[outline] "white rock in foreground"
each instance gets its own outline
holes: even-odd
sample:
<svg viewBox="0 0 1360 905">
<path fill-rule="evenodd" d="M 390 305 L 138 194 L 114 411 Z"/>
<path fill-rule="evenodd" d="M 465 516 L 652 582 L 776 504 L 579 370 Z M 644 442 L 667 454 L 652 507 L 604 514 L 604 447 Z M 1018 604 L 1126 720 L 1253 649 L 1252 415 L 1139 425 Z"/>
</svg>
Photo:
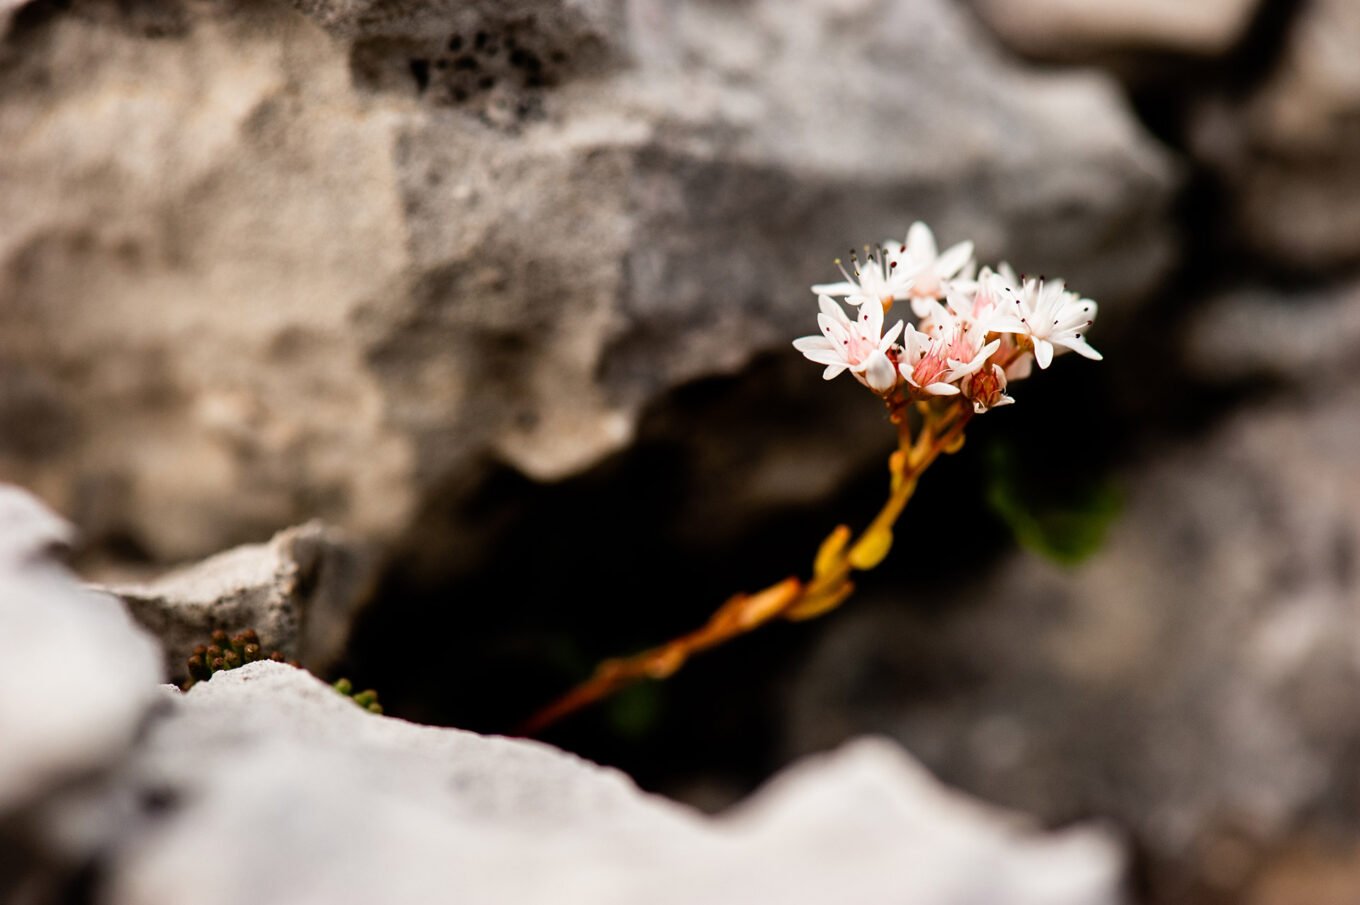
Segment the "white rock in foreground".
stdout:
<svg viewBox="0 0 1360 905">
<path fill-rule="evenodd" d="M 70 527 L 25 491 L 0 484 L 0 814 L 34 800 L 56 784 L 104 767 L 129 746 L 160 682 L 159 653 L 153 641 L 138 629 L 115 599 L 81 588 L 51 554 L 70 539 Z"/>
<path fill-rule="evenodd" d="M 162 800 L 174 802 L 166 818 L 140 835 L 110 866 L 109 903 L 179 903 L 190 888 L 198 905 L 237 903 L 245 892 L 258 905 L 269 903 L 589 903 L 910 902 L 917 905 L 1101 905 L 1117 902 L 1121 859 L 1115 843 L 1101 833 L 1083 829 L 1050 837 L 944 789 L 890 742 L 864 741 L 793 768 L 732 814 L 712 819 L 638 791 L 624 776 L 535 743 L 415 725 L 365 713 L 309 675 L 279 664 L 258 663 L 216 676 L 184 696 L 151 735 L 135 772 Z"/>
</svg>

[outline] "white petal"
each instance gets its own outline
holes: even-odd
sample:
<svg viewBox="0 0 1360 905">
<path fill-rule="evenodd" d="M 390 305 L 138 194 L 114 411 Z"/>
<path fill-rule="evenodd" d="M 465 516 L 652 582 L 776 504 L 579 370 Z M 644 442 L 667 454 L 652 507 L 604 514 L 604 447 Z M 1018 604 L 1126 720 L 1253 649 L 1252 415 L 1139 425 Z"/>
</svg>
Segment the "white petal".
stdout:
<svg viewBox="0 0 1360 905">
<path fill-rule="evenodd" d="M 843 324 L 848 327 L 850 323 L 849 319 L 843 308 L 831 297 L 823 294 L 818 296 L 819 308 L 822 313 Z"/>
<path fill-rule="evenodd" d="M 895 342 L 897 338 L 903 331 L 905 325 L 903 321 L 899 320 L 883 337 L 879 345 L 880 351 L 886 351 Z"/>
<path fill-rule="evenodd" d="M 907 251 L 917 264 L 934 260 L 938 254 L 936 242 L 932 231 L 924 222 L 916 221 L 910 227 L 906 239 Z"/>
<path fill-rule="evenodd" d="M 974 247 L 972 241 L 964 241 L 953 246 L 944 252 L 939 258 L 935 266 L 936 273 L 943 279 L 955 275 L 969 262 L 973 255 Z"/>
<path fill-rule="evenodd" d="M 834 350 L 835 346 L 827 337 L 818 335 L 820 336 L 808 336 L 795 339 L 792 344 L 794 348 L 801 352 Z"/>
<path fill-rule="evenodd" d="M 1054 349 L 1051 343 L 1042 339 L 1034 338 L 1034 351 L 1036 362 L 1041 369 L 1047 369 L 1051 363 L 1054 353 Z"/>
<path fill-rule="evenodd" d="M 1062 338 L 1055 338 L 1055 343 L 1066 347 L 1089 359 L 1098 361 L 1103 360 L 1103 355 L 1093 348 L 1083 339 L 1072 337 L 1064 337 Z"/>
<path fill-rule="evenodd" d="M 832 364 L 827 366 L 823 372 L 822 376 L 824 380 L 831 380 L 847 369 L 844 364 Z"/>
<path fill-rule="evenodd" d="M 889 392 L 896 386 L 898 375 L 890 360 L 881 352 L 875 351 L 868 357 L 864 371 L 864 375 L 869 387 L 880 394 Z"/>
<path fill-rule="evenodd" d="M 825 365 L 844 365 L 845 361 L 845 357 L 834 350 L 815 350 L 802 352 L 806 358 L 815 363 Z"/>
<path fill-rule="evenodd" d="M 854 325 L 843 317 L 839 320 L 825 314 L 819 313 L 817 319 L 819 326 L 832 342 L 844 346 L 848 344 Z"/>
<path fill-rule="evenodd" d="M 937 304 L 933 298 L 912 297 L 911 302 L 911 306 L 913 313 L 917 318 L 922 319 L 929 317 L 932 311 L 932 305 Z"/>
<path fill-rule="evenodd" d="M 946 396 L 959 394 L 959 388 L 948 383 L 936 382 L 926 386 L 925 390 L 932 394 Z"/>
<path fill-rule="evenodd" d="M 988 324 L 990 332 L 1020 334 L 1027 335 L 1031 332 L 1028 325 L 1016 317 L 1008 315 L 998 315 Z"/>
<path fill-rule="evenodd" d="M 858 321 L 862 332 L 866 337 L 876 342 L 881 334 L 884 314 L 882 304 L 877 302 L 862 305 Z"/>
<path fill-rule="evenodd" d="M 947 374 L 946 379 L 950 381 L 956 381 L 968 376 L 974 374 L 981 369 L 983 363 L 983 359 L 975 359 L 971 362 L 959 362 L 948 358 L 946 361 L 950 368 Z"/>
<path fill-rule="evenodd" d="M 857 284 L 848 282 L 837 282 L 839 283 L 821 284 L 816 284 L 811 287 L 811 291 L 820 295 L 845 296 L 861 292 L 860 288 Z"/>
</svg>

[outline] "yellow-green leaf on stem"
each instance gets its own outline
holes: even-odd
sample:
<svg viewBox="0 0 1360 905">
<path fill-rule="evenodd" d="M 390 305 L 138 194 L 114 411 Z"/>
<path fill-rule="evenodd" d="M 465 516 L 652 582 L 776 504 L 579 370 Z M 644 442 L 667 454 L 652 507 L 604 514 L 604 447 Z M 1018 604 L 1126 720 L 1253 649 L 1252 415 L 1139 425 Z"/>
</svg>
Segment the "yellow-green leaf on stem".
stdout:
<svg viewBox="0 0 1360 905">
<path fill-rule="evenodd" d="M 823 542 L 819 548 L 814 563 L 813 572 L 815 577 L 820 578 L 830 573 L 836 566 L 852 534 L 850 527 L 846 525 L 839 525 Z"/>
<path fill-rule="evenodd" d="M 866 533 L 849 551 L 848 560 L 855 569 L 863 571 L 874 568 L 886 557 L 892 546 L 893 537 L 891 529 L 885 526 L 873 526 Z"/>
<path fill-rule="evenodd" d="M 847 599 L 854 590 L 854 586 L 848 580 L 836 587 L 819 594 L 810 595 L 788 610 L 784 615 L 789 621 L 800 621 L 810 619 L 821 615 L 835 608 Z"/>
</svg>

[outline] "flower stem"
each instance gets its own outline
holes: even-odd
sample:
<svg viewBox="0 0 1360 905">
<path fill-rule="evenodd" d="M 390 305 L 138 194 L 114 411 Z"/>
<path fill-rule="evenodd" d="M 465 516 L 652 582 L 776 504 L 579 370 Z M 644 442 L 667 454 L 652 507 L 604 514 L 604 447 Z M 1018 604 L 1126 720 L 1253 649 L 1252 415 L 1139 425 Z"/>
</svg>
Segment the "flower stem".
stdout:
<svg viewBox="0 0 1360 905">
<path fill-rule="evenodd" d="M 900 388 L 884 400 L 898 432 L 898 447 L 889 460 L 891 480 L 889 497 L 871 523 L 855 538 L 847 526 L 841 525 L 825 540 L 817 555 L 812 578 L 806 582 L 791 576 L 752 594 L 737 594 L 727 600 L 701 628 L 631 657 L 603 661 L 590 678 L 532 716 L 519 728 L 520 735 L 533 736 L 560 720 L 641 680 L 666 678 L 678 670 L 690 656 L 726 642 L 778 618 L 796 621 L 813 618 L 838 607 L 854 591 L 850 573 L 875 568 L 886 556 L 892 544 L 892 530 L 913 493 L 920 475 L 941 455 L 957 451 L 962 445 L 964 430 L 973 413 L 968 403 L 955 401 L 941 408 L 917 402 L 921 424 L 913 439 L 910 421 L 911 403 Z"/>
</svg>

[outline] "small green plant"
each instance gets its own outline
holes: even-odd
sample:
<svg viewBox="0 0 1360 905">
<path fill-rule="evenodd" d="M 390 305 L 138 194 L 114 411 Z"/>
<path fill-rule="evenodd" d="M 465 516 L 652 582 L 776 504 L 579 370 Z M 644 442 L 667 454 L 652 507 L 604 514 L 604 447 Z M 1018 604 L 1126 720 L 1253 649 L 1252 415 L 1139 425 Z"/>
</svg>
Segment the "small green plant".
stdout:
<svg viewBox="0 0 1360 905">
<path fill-rule="evenodd" d="M 266 660 L 286 663 L 296 668 L 301 668 L 299 662 L 287 660 L 283 654 L 276 650 L 265 653 L 255 629 L 248 629 L 234 636 L 228 636 L 226 631 L 219 629 L 211 633 L 209 644 L 196 646 L 186 662 L 188 677 L 181 687 L 185 692 L 198 682 L 210 679 L 214 673 L 234 669 L 251 662 Z"/>
<path fill-rule="evenodd" d="M 356 693 L 350 679 L 342 677 L 336 681 L 332 687 L 341 695 L 351 698 L 355 704 L 371 713 L 382 714 L 383 710 L 378 700 L 377 692 L 371 689 L 362 691 Z"/>
<path fill-rule="evenodd" d="M 208 681 L 214 673 L 231 670 L 249 663 L 265 660 L 284 663 L 295 668 L 303 668 L 296 660 L 288 660 L 280 651 L 274 650 L 264 654 L 258 634 L 254 629 L 247 629 L 234 636 L 229 636 L 223 629 L 212 631 L 209 644 L 196 646 L 186 662 L 188 677 L 181 687 L 185 692 L 201 681 Z M 341 677 L 332 687 L 364 710 L 377 714 L 383 713 L 376 691 L 370 689 L 355 693 L 351 680 Z"/>
</svg>

